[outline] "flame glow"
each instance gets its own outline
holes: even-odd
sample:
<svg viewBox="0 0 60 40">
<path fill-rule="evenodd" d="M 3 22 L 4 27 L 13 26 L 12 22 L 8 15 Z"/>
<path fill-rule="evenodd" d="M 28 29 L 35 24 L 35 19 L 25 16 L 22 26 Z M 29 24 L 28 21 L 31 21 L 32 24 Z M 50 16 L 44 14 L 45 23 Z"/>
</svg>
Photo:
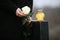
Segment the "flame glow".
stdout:
<svg viewBox="0 0 60 40">
<path fill-rule="evenodd" d="M 44 21 L 45 14 L 41 11 L 37 11 L 36 16 L 35 16 L 38 22 L 39 21 Z"/>
</svg>

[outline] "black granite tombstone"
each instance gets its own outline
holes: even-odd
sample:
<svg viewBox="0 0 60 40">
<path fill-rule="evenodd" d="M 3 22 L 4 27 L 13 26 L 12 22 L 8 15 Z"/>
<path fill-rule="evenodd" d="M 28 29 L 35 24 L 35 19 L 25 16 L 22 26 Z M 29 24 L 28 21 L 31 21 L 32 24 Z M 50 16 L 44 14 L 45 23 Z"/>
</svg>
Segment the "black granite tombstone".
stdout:
<svg viewBox="0 0 60 40">
<path fill-rule="evenodd" d="M 32 35 L 31 39 L 34 40 L 49 40 L 49 36 L 48 27 L 48 22 L 44 21 L 44 22 L 32 21 L 31 25 L 32 23 Z"/>
</svg>

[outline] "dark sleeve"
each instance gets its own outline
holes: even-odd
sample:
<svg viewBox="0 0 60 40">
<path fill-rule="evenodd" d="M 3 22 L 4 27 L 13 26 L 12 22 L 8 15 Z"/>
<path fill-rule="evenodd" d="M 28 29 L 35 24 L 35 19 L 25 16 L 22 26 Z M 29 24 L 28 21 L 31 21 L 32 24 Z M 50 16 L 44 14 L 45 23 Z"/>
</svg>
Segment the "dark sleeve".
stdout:
<svg viewBox="0 0 60 40">
<path fill-rule="evenodd" d="M 27 0 L 26 3 L 26 5 L 30 7 L 32 12 L 33 2 L 33 0 Z"/>
<path fill-rule="evenodd" d="M 14 14 L 17 8 L 17 6 L 10 0 L 0 0 L 0 9 L 5 10 L 10 10 L 14 12 Z"/>
<path fill-rule="evenodd" d="M 31 13 L 32 13 L 33 1 L 34 0 L 27 0 L 26 3 L 26 5 L 30 7 L 31 9 Z M 31 16 L 32 16 L 32 15 L 31 14 Z"/>
</svg>

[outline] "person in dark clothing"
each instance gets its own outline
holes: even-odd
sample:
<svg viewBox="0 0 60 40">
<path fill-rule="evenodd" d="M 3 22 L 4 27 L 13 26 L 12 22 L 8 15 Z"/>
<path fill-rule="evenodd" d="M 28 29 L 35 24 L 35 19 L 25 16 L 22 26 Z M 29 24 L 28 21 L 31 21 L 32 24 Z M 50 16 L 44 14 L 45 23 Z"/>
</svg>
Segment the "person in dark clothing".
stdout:
<svg viewBox="0 0 60 40">
<path fill-rule="evenodd" d="M 32 11 L 32 2 L 34 1 L 30 0 L 0 0 L 0 38 L 6 39 L 10 38 L 8 39 L 14 39 L 12 40 L 17 39 L 23 40 L 22 31 L 23 27 L 22 26 L 22 20 L 24 16 L 26 16 L 21 9 L 21 8 L 25 6 L 29 6 L 31 9 Z"/>
</svg>

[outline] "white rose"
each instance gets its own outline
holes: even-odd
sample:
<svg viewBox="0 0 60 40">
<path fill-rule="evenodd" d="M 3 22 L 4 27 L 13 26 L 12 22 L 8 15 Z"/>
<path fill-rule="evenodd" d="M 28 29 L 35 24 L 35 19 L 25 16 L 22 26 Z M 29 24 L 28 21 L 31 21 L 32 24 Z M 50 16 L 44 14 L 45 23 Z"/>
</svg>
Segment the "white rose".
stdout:
<svg viewBox="0 0 60 40">
<path fill-rule="evenodd" d="M 31 10 L 30 7 L 26 6 L 22 8 L 23 13 L 27 15 L 29 14 Z"/>
</svg>

